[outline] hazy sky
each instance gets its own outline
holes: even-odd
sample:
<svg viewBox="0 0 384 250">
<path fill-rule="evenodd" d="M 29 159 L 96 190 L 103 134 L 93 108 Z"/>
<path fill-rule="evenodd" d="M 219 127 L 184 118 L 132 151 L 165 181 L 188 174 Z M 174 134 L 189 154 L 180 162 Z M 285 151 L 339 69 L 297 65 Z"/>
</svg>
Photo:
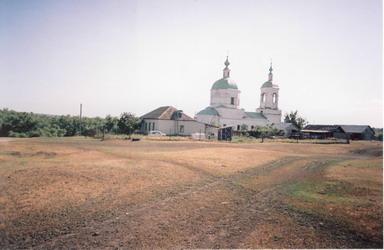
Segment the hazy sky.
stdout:
<svg viewBox="0 0 384 250">
<path fill-rule="evenodd" d="M 78 1 L 0 0 L 0 108 L 51 114 L 78 114 L 79 103 L 83 103 L 85 116 L 117 115 L 126 111 L 141 115 L 163 105 L 171 105 L 181 109 L 192 116 L 209 104 L 210 89 L 214 81 L 221 78 L 225 57 L 229 53 L 231 75 L 241 91 L 240 106 L 248 111 L 255 111 L 259 104 L 261 84 L 267 80 L 269 61 L 273 59 L 275 83 L 280 86 L 280 108 L 284 113 L 296 109 L 312 123 L 367 124 L 382 127 L 382 4 L 380 0 L 296 0 L 202 1 L 156 1 L 116 1 Z"/>
</svg>

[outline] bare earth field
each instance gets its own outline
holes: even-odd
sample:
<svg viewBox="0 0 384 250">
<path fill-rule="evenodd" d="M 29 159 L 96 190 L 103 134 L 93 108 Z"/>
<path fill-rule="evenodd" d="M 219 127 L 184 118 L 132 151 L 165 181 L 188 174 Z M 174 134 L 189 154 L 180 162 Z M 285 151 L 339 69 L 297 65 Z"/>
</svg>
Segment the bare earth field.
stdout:
<svg viewBox="0 0 384 250">
<path fill-rule="evenodd" d="M 281 143 L 261 143 L 245 144 L 210 142 L 186 142 L 147 141 L 133 142 L 121 140 L 101 141 L 77 138 L 43 139 L 0 139 L 0 249 L 29 248 L 43 249 L 52 248 L 121 248 L 383 248 L 383 193 L 382 142 L 353 142 L 349 145 L 328 145 Z"/>
</svg>

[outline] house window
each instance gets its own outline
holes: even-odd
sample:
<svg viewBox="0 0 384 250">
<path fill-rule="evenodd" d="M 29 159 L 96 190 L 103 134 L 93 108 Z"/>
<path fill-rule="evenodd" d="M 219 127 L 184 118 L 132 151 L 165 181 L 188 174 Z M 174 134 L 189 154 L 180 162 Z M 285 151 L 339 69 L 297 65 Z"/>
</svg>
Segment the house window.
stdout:
<svg viewBox="0 0 384 250">
<path fill-rule="evenodd" d="M 180 125 L 179 130 L 180 133 L 184 133 L 184 125 Z"/>
<path fill-rule="evenodd" d="M 144 122 L 144 129 L 146 132 L 147 128 L 147 124 L 148 123 Z"/>
<path fill-rule="evenodd" d="M 155 123 L 153 121 L 152 126 L 152 130 L 155 130 Z"/>
<path fill-rule="evenodd" d="M 231 105 L 234 105 L 235 103 L 235 98 L 233 97 L 231 97 Z"/>
<path fill-rule="evenodd" d="M 240 128 L 240 125 L 237 125 L 237 129 L 239 132 Z"/>
</svg>

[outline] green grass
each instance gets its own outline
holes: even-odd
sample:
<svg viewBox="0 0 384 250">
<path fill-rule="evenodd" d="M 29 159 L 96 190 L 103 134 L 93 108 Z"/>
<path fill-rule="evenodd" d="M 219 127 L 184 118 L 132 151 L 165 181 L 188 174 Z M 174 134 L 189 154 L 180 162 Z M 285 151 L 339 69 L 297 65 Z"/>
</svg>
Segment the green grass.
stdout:
<svg viewBox="0 0 384 250">
<path fill-rule="evenodd" d="M 383 167 L 383 163 L 382 159 L 378 159 L 376 160 L 353 160 L 344 162 L 343 166 L 344 165 L 346 167 L 365 168 L 381 168 Z"/>
<path fill-rule="evenodd" d="M 353 193 L 356 188 L 351 184 L 343 182 L 329 181 L 323 181 L 325 182 L 317 181 L 305 181 L 301 182 L 298 182 L 288 185 L 286 190 L 288 195 L 301 201 L 307 202 L 326 203 L 354 203 L 359 202 L 358 197 L 353 197 Z"/>
<path fill-rule="evenodd" d="M 236 143 L 248 143 L 257 142 L 261 142 L 261 139 L 259 138 L 250 137 L 242 136 L 233 136 L 231 142 Z"/>
</svg>

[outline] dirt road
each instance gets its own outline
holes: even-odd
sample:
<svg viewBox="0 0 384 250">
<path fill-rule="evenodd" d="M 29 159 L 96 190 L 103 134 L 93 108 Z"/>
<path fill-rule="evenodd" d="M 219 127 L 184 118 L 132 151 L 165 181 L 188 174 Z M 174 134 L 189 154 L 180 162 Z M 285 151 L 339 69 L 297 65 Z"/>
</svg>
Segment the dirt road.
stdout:
<svg viewBox="0 0 384 250">
<path fill-rule="evenodd" d="M 39 249 L 57 248 L 257 248 L 382 248 L 382 144 L 372 142 L 347 145 L 311 145 L 280 143 L 246 144 L 191 142 L 152 142 L 100 141 L 81 139 L 30 139 L 10 141 L 0 144 L 0 245 L 4 248 L 20 248 L 31 247 Z"/>
</svg>

